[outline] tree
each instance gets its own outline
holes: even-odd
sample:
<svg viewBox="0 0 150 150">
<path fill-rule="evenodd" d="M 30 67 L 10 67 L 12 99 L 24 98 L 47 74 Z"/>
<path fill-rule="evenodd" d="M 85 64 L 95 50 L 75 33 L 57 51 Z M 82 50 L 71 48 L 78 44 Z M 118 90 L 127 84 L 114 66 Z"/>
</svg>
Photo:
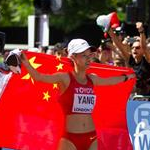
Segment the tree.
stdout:
<svg viewBox="0 0 150 150">
<path fill-rule="evenodd" d="M 62 28 L 64 31 L 68 32 L 74 29 L 88 21 L 95 22 L 95 20 L 98 15 L 107 14 L 113 11 L 117 11 L 119 16 L 120 21 L 125 19 L 125 5 L 132 1 L 130 0 L 102 0 L 104 1 L 96 0 L 64 0 L 62 14 L 58 15 L 52 14 L 51 12 L 50 17 L 50 23 L 56 27 L 58 28 Z"/>
<path fill-rule="evenodd" d="M 125 8 L 126 4 L 127 4 L 133 0 L 102 0 L 104 1 L 96 0 L 62 0 L 63 4 L 62 9 L 59 14 L 51 12 L 49 13 L 50 15 L 50 25 L 54 26 L 57 28 L 61 29 L 67 33 L 78 27 L 83 24 L 89 22 L 95 22 L 96 17 L 101 14 L 107 14 L 113 11 L 117 11 L 120 19 L 123 20 L 125 19 Z M 27 19 L 28 15 L 34 14 L 33 0 L 19 1 L 21 0 L 1 0 L 0 3 L 1 8 L 0 9 L 1 14 L 0 21 L 0 26 L 27 26 Z"/>
<path fill-rule="evenodd" d="M 27 19 L 28 15 L 29 15 L 33 14 L 34 10 L 33 4 L 33 0 L 27 0 L 23 1 L 17 0 L 1 0 L 0 3 L 0 15 L 1 13 L 0 18 L 0 26 L 27 26 Z"/>
</svg>

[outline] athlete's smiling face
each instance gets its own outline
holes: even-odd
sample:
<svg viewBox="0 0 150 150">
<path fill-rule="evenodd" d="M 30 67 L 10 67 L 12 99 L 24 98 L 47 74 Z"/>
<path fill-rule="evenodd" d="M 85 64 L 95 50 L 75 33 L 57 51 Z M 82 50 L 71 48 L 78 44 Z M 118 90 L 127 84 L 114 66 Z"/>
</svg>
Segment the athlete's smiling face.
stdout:
<svg viewBox="0 0 150 150">
<path fill-rule="evenodd" d="M 91 49 L 88 49 L 84 51 L 84 52 L 73 55 L 75 56 L 75 61 L 78 66 L 83 67 L 88 67 L 90 63 L 93 56 L 93 52 L 92 54 Z"/>
</svg>

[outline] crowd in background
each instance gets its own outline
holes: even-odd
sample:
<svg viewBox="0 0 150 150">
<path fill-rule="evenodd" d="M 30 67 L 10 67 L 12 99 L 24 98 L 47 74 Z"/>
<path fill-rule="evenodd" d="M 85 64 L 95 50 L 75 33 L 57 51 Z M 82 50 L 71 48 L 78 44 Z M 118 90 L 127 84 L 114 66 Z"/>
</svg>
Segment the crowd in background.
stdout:
<svg viewBox="0 0 150 150">
<path fill-rule="evenodd" d="M 93 62 L 122 67 L 132 67 L 135 72 L 137 77 L 137 81 L 134 89 L 133 92 L 134 95 L 143 95 L 145 96 L 150 95 L 150 38 L 146 38 L 144 27 L 142 23 L 141 22 L 137 22 L 136 24 L 136 28 L 139 34 L 138 36 L 134 36 L 132 37 L 128 36 L 124 30 L 120 27 L 118 27 L 114 29 L 110 28 L 107 34 L 107 37 L 101 40 L 101 42 L 97 50 L 94 54 L 94 56 L 92 59 Z M 40 47 L 40 51 L 48 54 L 55 55 L 63 57 L 67 57 L 67 48 L 65 43 L 56 43 L 52 49 L 45 49 L 45 47 Z"/>
<path fill-rule="evenodd" d="M 146 38 L 145 31 L 142 23 L 141 22 L 137 22 L 136 26 L 138 33 L 139 31 L 139 36 L 129 37 L 131 36 L 126 35 L 126 33 L 122 28 L 121 26 L 114 29 L 110 28 L 108 33 L 107 34 L 107 38 L 101 39 L 101 42 L 97 50 L 94 54 L 94 56 L 92 59 L 93 62 L 123 67 L 132 67 L 135 72 L 137 76 L 137 83 L 133 92 L 135 94 L 146 95 L 150 95 L 150 38 Z M 28 50 L 49 54 L 47 55 L 55 55 L 63 57 L 67 57 L 67 43 L 57 43 L 52 47 L 44 46 L 40 46 L 40 44 L 38 48 L 32 48 Z M 1 55 L 0 62 L 4 61 L 9 52 L 9 51 L 5 50 L 3 55 Z"/>
</svg>

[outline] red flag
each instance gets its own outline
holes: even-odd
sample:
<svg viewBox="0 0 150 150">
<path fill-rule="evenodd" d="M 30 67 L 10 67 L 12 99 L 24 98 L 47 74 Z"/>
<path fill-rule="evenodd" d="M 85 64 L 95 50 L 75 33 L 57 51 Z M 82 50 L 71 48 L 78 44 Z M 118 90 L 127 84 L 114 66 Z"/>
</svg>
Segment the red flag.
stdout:
<svg viewBox="0 0 150 150">
<path fill-rule="evenodd" d="M 13 75 L 8 84 L 1 98 L 0 103 L 0 147 L 8 147 L 18 149 L 30 149 L 34 150 L 41 149 L 49 149 L 56 150 L 57 145 L 63 128 L 63 115 L 61 114 L 61 110 L 56 100 L 59 89 L 57 84 L 48 84 L 34 81 L 22 65 L 22 73 L 19 75 Z M 32 53 L 28 52 L 27 55 L 32 66 L 39 71 L 45 73 L 51 73 L 63 70 L 63 64 L 60 63 L 59 58 L 57 60 L 55 56 L 50 56 L 50 61 L 47 55 L 36 53 Z"/>
<path fill-rule="evenodd" d="M 95 90 L 97 97 L 96 105 L 93 113 L 93 117 L 95 124 L 97 133 L 99 150 L 117 150 L 115 149 L 124 150 L 132 150 L 132 146 L 129 138 L 127 126 L 126 113 L 126 108 L 127 102 L 132 90 L 133 86 L 135 82 L 135 79 L 134 79 L 114 85 L 108 86 L 101 86 L 95 87 Z M 93 72 L 97 74 L 102 77 L 117 76 L 124 74 L 129 74 L 133 72 L 133 70 L 128 68 L 122 67 L 117 67 L 105 65 L 101 65 L 94 63 L 96 64 L 92 64 L 89 70 L 89 72 Z"/>
<path fill-rule="evenodd" d="M 56 84 L 48 84 L 40 82 L 34 81 L 28 73 L 26 69 L 22 65 L 22 73 L 19 75 L 13 75 L 9 81 L 7 86 L 5 90 L 0 99 L 0 147 L 5 147 L 17 149 L 30 149 L 35 150 L 39 149 L 48 150 L 56 150 L 60 138 L 64 128 L 64 116 L 58 102 L 57 103 L 57 98 L 59 95 L 59 86 Z M 93 113 L 93 117 L 95 124 L 98 137 L 99 147 L 102 149 L 100 146 L 104 145 L 103 149 L 107 149 L 105 145 L 109 145 L 111 141 L 110 139 L 115 135 L 116 143 L 111 149 L 116 149 L 120 135 L 125 134 L 125 136 L 122 136 L 122 149 L 123 150 L 127 147 L 127 144 L 123 144 L 129 142 L 126 119 L 126 104 L 134 83 L 134 80 L 130 80 L 113 86 L 100 86 L 95 88 L 98 99 Z M 68 58 L 57 58 L 56 56 L 52 56 L 39 53 L 26 52 L 28 58 L 32 66 L 39 71 L 45 73 L 50 74 L 59 71 L 69 71 L 73 69 L 72 65 Z M 97 64 L 91 64 L 90 68 L 87 72 L 92 72 L 98 74 L 99 76 L 106 77 L 118 75 L 125 73 L 130 73 L 133 71 L 131 69 L 125 68 L 109 66 Z"/>
</svg>

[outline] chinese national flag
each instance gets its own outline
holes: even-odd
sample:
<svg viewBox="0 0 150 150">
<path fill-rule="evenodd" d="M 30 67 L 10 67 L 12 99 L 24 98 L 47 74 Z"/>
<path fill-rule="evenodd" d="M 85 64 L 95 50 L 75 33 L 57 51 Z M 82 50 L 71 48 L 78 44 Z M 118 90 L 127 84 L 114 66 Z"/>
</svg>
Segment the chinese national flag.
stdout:
<svg viewBox="0 0 150 150">
<path fill-rule="evenodd" d="M 5 90 L 0 98 L 0 147 L 4 147 L 25 150 L 57 150 L 57 146 L 60 138 L 64 129 L 64 116 L 61 109 L 60 105 L 57 101 L 57 97 L 59 96 L 59 86 L 56 84 L 48 84 L 40 82 L 34 81 L 28 73 L 26 69 L 22 66 L 22 71 L 20 75 L 13 74 L 8 83 Z M 98 141 L 98 145 L 100 150 L 116 150 L 119 145 L 121 150 L 126 150 L 127 148 L 131 148 L 130 141 L 128 135 L 126 117 L 126 105 L 131 91 L 136 80 L 133 79 L 126 82 L 121 83 L 113 86 L 102 86 L 94 87 L 97 95 L 97 102 L 93 113 L 93 117 L 95 124 L 97 133 Z M 44 73 L 49 74 L 60 71 L 62 72 L 71 71 L 73 68 L 71 62 L 66 58 L 58 58 L 55 56 L 47 55 L 39 53 L 25 52 L 32 66 L 40 72 Z M 93 63 L 87 71 L 95 73 L 102 77 L 106 77 L 119 75 L 124 74 L 129 74 L 134 71 L 128 68 L 109 66 Z"/>
</svg>

